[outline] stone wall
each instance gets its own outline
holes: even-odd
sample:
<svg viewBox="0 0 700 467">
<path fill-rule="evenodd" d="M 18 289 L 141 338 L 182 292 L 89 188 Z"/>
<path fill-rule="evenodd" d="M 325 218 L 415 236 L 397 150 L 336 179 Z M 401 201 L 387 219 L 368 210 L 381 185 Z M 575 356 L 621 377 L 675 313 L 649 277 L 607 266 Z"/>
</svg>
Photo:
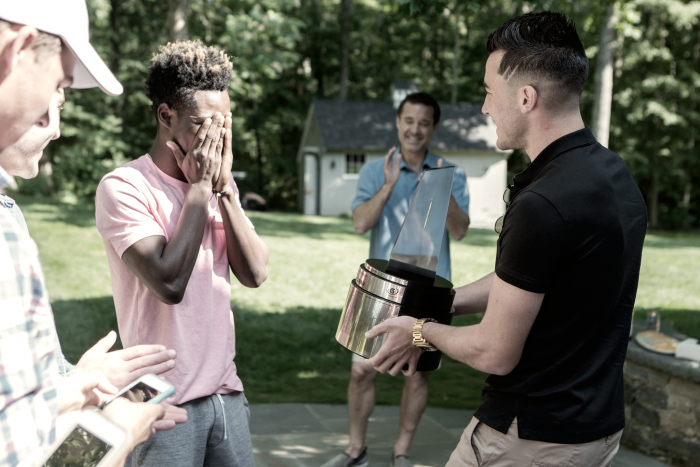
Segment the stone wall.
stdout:
<svg viewBox="0 0 700 467">
<path fill-rule="evenodd" d="M 624 369 L 626 427 L 623 433 L 622 443 L 644 453 L 658 458 L 674 466 L 691 467 L 700 467 L 700 363 L 676 359 L 675 357 L 656 354 L 641 348 L 634 342 L 630 342 Z M 662 329 L 664 332 L 675 337 L 684 337 L 670 329 Z"/>
</svg>

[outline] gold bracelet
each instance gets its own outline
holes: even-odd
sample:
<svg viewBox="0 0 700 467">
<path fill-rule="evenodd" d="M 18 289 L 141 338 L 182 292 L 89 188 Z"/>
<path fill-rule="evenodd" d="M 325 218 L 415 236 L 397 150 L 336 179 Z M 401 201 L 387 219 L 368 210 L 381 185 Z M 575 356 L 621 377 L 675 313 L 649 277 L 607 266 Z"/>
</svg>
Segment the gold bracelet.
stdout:
<svg viewBox="0 0 700 467">
<path fill-rule="evenodd" d="M 433 322 L 437 323 L 436 319 L 428 318 L 423 318 L 416 321 L 413 327 L 413 345 L 420 349 L 427 351 L 435 351 L 439 349 L 423 338 L 422 331 L 423 326 L 425 322 Z"/>
</svg>

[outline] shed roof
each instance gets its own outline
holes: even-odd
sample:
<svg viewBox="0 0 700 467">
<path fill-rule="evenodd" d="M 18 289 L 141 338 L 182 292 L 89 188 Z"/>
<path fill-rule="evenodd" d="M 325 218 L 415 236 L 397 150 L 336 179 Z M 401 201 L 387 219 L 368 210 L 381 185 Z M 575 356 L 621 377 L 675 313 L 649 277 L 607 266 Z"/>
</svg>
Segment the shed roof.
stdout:
<svg viewBox="0 0 700 467">
<path fill-rule="evenodd" d="M 326 100 L 315 100 L 312 105 L 323 145 L 328 149 L 345 149 L 384 150 L 398 143 L 395 121 L 396 112 L 391 102 L 342 102 Z M 461 103 L 453 105 L 440 103 L 441 115 L 440 127 L 430 142 L 431 149 L 452 150 L 496 150 L 496 127 L 492 120 L 481 113 L 481 105 Z"/>
</svg>

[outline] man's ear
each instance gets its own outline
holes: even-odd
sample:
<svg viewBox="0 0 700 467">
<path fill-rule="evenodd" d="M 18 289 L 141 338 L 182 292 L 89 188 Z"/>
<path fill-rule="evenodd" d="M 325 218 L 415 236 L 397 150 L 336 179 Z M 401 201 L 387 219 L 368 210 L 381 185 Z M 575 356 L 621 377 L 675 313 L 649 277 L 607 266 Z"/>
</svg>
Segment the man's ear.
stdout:
<svg viewBox="0 0 700 467">
<path fill-rule="evenodd" d="M 527 114 L 534 110 L 537 104 L 538 98 L 539 97 L 537 91 L 534 87 L 530 85 L 526 85 L 518 90 L 517 99 L 518 106 L 522 114 Z"/>
<path fill-rule="evenodd" d="M 0 84 L 16 68 L 19 61 L 21 53 L 27 51 L 35 40 L 39 33 L 37 29 L 26 25 L 15 25 L 5 30 L 2 34 L 4 37 L 4 41 L 0 41 L 0 43 L 4 43 L 2 51 L 0 51 Z"/>
<path fill-rule="evenodd" d="M 174 116 L 174 110 L 170 108 L 168 104 L 162 103 L 158 106 L 157 113 L 157 117 L 158 123 L 168 129 L 172 129 L 173 124 L 172 120 Z"/>
</svg>

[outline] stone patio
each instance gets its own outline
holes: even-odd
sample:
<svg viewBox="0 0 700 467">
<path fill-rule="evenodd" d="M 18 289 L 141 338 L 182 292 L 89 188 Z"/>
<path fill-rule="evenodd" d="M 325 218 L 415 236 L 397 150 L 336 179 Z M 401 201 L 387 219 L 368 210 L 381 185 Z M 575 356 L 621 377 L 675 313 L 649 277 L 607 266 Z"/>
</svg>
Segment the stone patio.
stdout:
<svg viewBox="0 0 700 467">
<path fill-rule="evenodd" d="M 318 467 L 345 448 L 348 441 L 348 420 L 347 407 L 343 405 L 303 404 L 260 404 L 251 406 L 251 428 L 256 467 Z M 444 467 L 472 415 L 473 411 L 432 408 L 427 408 L 422 418 L 412 446 L 411 457 L 415 467 Z M 398 435 L 399 408 L 395 406 L 376 406 L 369 423 L 367 438 L 370 466 L 388 466 L 393 445 Z M 612 466 L 617 467 L 667 467 L 667 465 L 622 447 Z"/>
</svg>

